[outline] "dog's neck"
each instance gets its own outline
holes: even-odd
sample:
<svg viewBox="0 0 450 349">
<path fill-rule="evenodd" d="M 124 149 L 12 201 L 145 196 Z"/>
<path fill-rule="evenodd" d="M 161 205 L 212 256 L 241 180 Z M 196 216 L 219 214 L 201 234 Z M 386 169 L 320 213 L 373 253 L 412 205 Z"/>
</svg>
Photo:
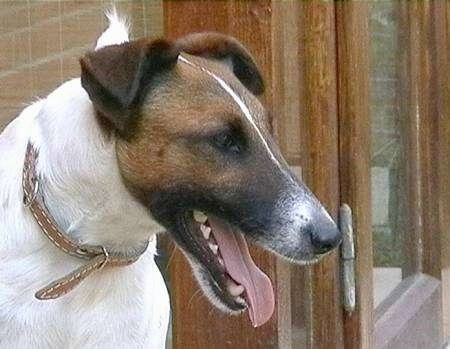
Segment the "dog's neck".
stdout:
<svg viewBox="0 0 450 349">
<path fill-rule="evenodd" d="M 97 120 L 92 106 L 78 79 L 65 84 L 53 92 L 44 103 L 38 117 L 31 141 L 39 151 L 37 170 L 41 178 L 42 192 L 51 213 L 61 228 L 68 234 L 84 243 L 106 245 L 116 249 L 132 249 L 162 229 L 150 216 L 148 210 L 129 193 L 122 182 L 116 158 L 114 136 L 106 137 Z"/>
</svg>

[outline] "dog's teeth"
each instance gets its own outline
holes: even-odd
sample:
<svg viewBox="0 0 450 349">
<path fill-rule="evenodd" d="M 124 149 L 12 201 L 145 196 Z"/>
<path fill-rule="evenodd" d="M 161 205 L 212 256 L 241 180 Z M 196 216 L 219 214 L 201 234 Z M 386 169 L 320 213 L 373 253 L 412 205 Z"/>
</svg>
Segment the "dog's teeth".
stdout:
<svg viewBox="0 0 450 349">
<path fill-rule="evenodd" d="M 194 219 L 198 222 L 203 224 L 207 221 L 208 217 L 202 212 L 200 211 L 196 211 L 196 209 L 193 213 Z"/>
<path fill-rule="evenodd" d="M 201 224 L 200 227 L 200 229 L 205 239 L 208 240 L 210 236 L 211 232 L 211 227 L 209 227 L 203 224 Z"/>
<path fill-rule="evenodd" d="M 220 257 L 218 257 L 218 261 L 221 266 L 225 268 L 225 265 L 223 259 Z"/>
<path fill-rule="evenodd" d="M 238 285 L 234 287 L 232 287 L 228 289 L 231 295 L 236 297 L 241 295 L 244 291 L 245 290 L 243 286 L 242 285 Z"/>
<path fill-rule="evenodd" d="M 227 284 L 227 289 L 230 294 L 235 297 L 240 296 L 244 291 L 245 290 L 243 286 L 241 285 L 236 284 L 235 282 L 230 280 Z"/>
<path fill-rule="evenodd" d="M 211 249 L 214 254 L 217 254 L 218 252 L 218 245 L 211 243 L 208 244 L 210 249 Z"/>
</svg>

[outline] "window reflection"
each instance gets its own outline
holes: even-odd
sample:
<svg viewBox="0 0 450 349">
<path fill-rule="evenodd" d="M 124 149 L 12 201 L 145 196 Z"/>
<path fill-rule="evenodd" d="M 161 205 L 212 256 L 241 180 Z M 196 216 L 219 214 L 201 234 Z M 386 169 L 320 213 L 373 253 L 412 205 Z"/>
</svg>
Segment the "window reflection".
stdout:
<svg viewBox="0 0 450 349">
<path fill-rule="evenodd" d="M 372 169 L 372 206 L 374 257 L 374 301 L 375 307 L 384 299 L 401 280 L 402 248 L 400 227 L 402 212 L 401 197 L 403 193 L 401 182 L 403 160 L 401 159 L 402 151 L 398 88 L 399 84 L 398 67 L 399 51 L 396 2 L 372 2 L 370 21 L 372 70 L 371 75 L 372 153 L 371 165 Z"/>
</svg>

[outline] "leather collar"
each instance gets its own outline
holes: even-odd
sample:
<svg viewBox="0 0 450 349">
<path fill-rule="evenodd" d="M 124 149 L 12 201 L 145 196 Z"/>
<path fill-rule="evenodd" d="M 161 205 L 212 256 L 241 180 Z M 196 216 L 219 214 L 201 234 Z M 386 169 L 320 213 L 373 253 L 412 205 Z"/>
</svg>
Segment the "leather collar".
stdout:
<svg viewBox="0 0 450 349">
<path fill-rule="evenodd" d="M 55 299 L 71 291 L 77 286 L 87 277 L 96 271 L 98 271 L 107 266 L 123 266 L 131 264 L 137 261 L 142 254 L 146 251 L 149 241 L 142 245 L 137 251 L 132 254 L 121 253 L 111 250 L 104 246 L 98 245 L 82 244 L 74 240 L 60 229 L 50 214 L 45 204 L 39 184 L 39 179 L 36 170 L 36 165 L 38 153 L 31 143 L 28 143 L 24 163 L 22 183 L 24 195 L 24 205 L 28 207 L 40 228 L 50 241 L 59 249 L 70 255 L 87 261 L 87 262 L 67 275 L 55 281 L 44 287 L 35 293 L 35 297 L 40 300 Z"/>
</svg>

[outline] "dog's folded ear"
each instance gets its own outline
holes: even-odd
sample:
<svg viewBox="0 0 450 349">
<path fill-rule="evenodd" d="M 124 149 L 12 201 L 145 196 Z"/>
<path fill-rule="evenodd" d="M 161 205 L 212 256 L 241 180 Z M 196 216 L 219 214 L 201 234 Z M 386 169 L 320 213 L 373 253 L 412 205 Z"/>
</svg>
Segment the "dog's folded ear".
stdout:
<svg viewBox="0 0 450 349">
<path fill-rule="evenodd" d="M 96 51 L 90 52 L 80 59 L 81 69 L 81 78 L 82 86 L 87 92 L 96 109 L 113 124 L 120 133 L 125 133 L 126 126 L 136 111 L 149 88 L 154 77 L 158 74 L 173 67 L 176 63 L 178 56 L 178 52 L 173 45 L 163 40 L 150 41 L 146 40 L 140 40 L 117 45 L 107 46 Z"/>
<path fill-rule="evenodd" d="M 193 55 L 222 60 L 230 62 L 233 71 L 235 75 L 243 84 L 247 88 L 256 95 L 261 95 L 264 91 L 264 84 L 262 76 L 252 56 L 246 48 L 238 41 L 234 38 L 223 34 L 210 32 L 204 33 L 196 33 L 185 36 L 177 40 L 174 44 L 178 50 Z"/>
</svg>

